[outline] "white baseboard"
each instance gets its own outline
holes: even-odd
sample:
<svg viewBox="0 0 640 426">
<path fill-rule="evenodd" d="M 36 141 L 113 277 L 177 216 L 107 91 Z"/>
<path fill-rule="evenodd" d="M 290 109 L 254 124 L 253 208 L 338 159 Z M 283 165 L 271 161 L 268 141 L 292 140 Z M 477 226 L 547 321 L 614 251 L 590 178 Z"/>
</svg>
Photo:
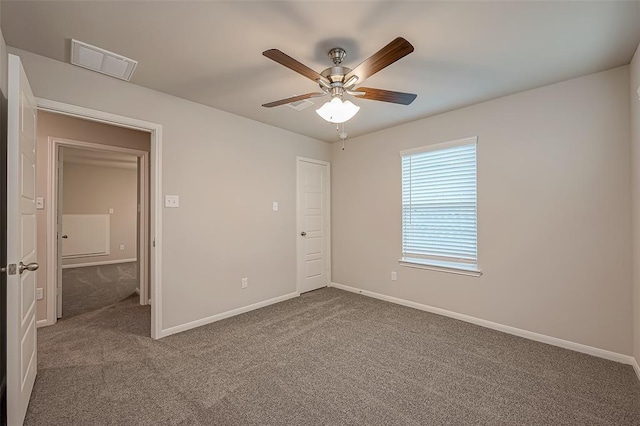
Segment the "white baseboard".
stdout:
<svg viewBox="0 0 640 426">
<path fill-rule="evenodd" d="M 166 329 L 161 330 L 159 338 L 165 337 L 174 334 L 198 327 L 208 324 L 234 316 L 274 304 L 293 298 L 297 297 L 301 294 L 298 292 L 294 292 L 288 294 L 270 299 L 222 313 L 218 314 Z"/>
<path fill-rule="evenodd" d="M 81 263 L 76 264 L 62 265 L 62 269 L 67 269 L 92 266 L 97 266 L 115 264 L 124 263 L 137 262 L 136 257 L 131 259 L 123 259 L 104 261 L 91 262 Z"/>
<path fill-rule="evenodd" d="M 352 287 L 333 282 L 329 286 L 351 292 L 413 308 L 448 317 L 521 337 L 559 347 L 634 366 L 640 380 L 640 371 L 635 360 L 632 356 L 622 354 L 586 345 L 565 340 L 517 328 L 489 321 L 427 305 Z"/>
<path fill-rule="evenodd" d="M 135 288 L 135 293 L 139 295 L 140 295 L 140 289 L 139 288 Z"/>
<path fill-rule="evenodd" d="M 38 328 L 50 325 L 48 319 L 42 319 L 36 321 L 36 328 Z"/>
<path fill-rule="evenodd" d="M 640 380 L 640 367 L 636 359 L 634 358 L 632 358 L 632 365 L 639 380 Z"/>
</svg>

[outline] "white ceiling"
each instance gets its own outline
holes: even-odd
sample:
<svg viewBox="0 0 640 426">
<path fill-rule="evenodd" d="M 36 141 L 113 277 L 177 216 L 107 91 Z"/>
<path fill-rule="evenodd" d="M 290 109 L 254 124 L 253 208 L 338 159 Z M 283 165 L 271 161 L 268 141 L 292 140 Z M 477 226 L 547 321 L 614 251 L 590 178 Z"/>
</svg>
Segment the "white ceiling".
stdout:
<svg viewBox="0 0 640 426">
<path fill-rule="evenodd" d="M 102 167 L 119 168 L 133 170 L 137 170 L 137 157 L 132 155 L 125 154 L 117 152 L 100 151 L 72 148 L 64 147 L 63 162 L 66 164 L 79 164 L 97 167 Z"/>
<path fill-rule="evenodd" d="M 267 109 L 260 104 L 318 90 L 317 84 L 262 56 L 264 49 L 277 48 L 319 72 L 331 64 L 325 53 L 337 45 L 348 50 L 344 65 L 353 68 L 397 36 L 403 36 L 416 47 L 413 53 L 366 80 L 366 86 L 390 90 L 417 93 L 419 97 L 409 106 L 355 99 L 361 110 L 345 127 L 351 137 L 513 93 L 628 64 L 640 40 L 640 4 L 636 2 L 529 2 L 279 1 L 230 1 L 196 2 L 115 1 L 109 2 L 1 1 L 2 28 L 7 44 L 68 63 L 70 38 L 74 38 L 137 60 L 139 64 L 131 82 L 325 141 L 338 141 L 335 127 L 319 118 L 312 107 L 299 112 L 285 106 Z M 327 98 L 312 99 L 319 107 Z"/>
</svg>

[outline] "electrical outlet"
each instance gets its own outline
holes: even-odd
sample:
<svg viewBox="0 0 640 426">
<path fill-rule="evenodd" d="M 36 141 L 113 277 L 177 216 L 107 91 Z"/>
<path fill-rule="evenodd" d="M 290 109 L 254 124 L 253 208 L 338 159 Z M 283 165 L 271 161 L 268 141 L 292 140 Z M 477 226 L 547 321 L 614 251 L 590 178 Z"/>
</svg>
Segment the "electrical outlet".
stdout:
<svg viewBox="0 0 640 426">
<path fill-rule="evenodd" d="M 126 250 L 125 249 L 125 245 L 124 244 L 120 244 L 119 246 L 119 250 L 122 251 Z"/>
<path fill-rule="evenodd" d="M 391 274 L 391 280 L 393 281 L 397 281 L 397 275 L 396 271 L 392 271 Z"/>
<path fill-rule="evenodd" d="M 178 208 L 179 206 L 179 196 L 177 195 L 165 195 L 165 208 Z"/>
<path fill-rule="evenodd" d="M 43 289 L 41 288 L 36 288 L 36 299 L 38 300 L 42 300 L 43 298 Z"/>
<path fill-rule="evenodd" d="M 274 201 L 272 207 L 273 211 L 278 211 L 279 208 L 278 203 L 277 201 Z"/>
<path fill-rule="evenodd" d="M 248 278 L 242 278 L 242 284 L 241 288 L 243 288 L 243 289 L 248 287 Z"/>
</svg>

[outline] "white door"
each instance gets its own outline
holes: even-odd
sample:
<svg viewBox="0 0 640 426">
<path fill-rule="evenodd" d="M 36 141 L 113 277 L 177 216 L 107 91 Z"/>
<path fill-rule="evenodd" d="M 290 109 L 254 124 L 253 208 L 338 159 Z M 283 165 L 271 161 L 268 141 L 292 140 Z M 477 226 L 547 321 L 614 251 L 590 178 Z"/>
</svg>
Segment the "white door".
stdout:
<svg viewBox="0 0 640 426">
<path fill-rule="evenodd" d="M 9 425 L 22 425 L 36 376 L 37 361 L 36 332 L 36 300 L 35 296 L 36 280 L 36 202 L 35 198 L 36 152 L 36 103 L 19 58 L 9 54 L 8 92 L 7 221 L 8 232 L 7 249 L 8 262 L 7 291 L 7 413 Z"/>
<path fill-rule="evenodd" d="M 56 261 L 56 318 L 62 318 L 63 313 L 62 308 L 62 264 L 63 240 L 68 238 L 68 236 L 63 234 L 63 225 L 62 221 L 63 217 L 63 185 L 64 147 L 59 147 L 57 155 L 57 189 L 56 218 L 56 236 L 57 240 Z"/>
<path fill-rule="evenodd" d="M 330 278 L 330 212 L 329 208 L 330 168 L 329 163 L 315 160 L 298 158 L 297 170 L 298 238 L 297 248 L 298 290 L 301 293 L 328 286 Z"/>
</svg>

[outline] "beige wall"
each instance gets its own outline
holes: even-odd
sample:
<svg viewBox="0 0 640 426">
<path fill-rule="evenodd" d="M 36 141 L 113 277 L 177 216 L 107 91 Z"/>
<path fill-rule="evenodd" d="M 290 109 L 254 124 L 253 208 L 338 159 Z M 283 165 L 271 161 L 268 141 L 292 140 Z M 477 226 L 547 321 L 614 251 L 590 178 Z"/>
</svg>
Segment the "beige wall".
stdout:
<svg viewBox="0 0 640 426">
<path fill-rule="evenodd" d="M 127 259 L 137 259 L 137 169 L 132 169 L 105 167 L 101 167 L 93 165 L 64 163 L 63 190 L 63 214 L 109 214 L 109 209 L 114 209 L 109 221 L 110 249 L 109 255 L 84 257 L 63 259 L 63 265 L 70 265 L 94 262 L 109 262 Z M 124 250 L 120 250 L 120 245 L 124 245 Z"/>
<path fill-rule="evenodd" d="M 628 355 L 632 353 L 631 256 L 629 92 L 629 70 L 626 66 L 517 94 L 348 140 L 344 152 L 338 144 L 332 147 L 332 275 L 335 282 L 444 309 L 490 321 Z M 397 264 L 401 254 L 401 174 L 399 150 L 463 138 L 478 135 L 478 216 L 479 262 L 483 275 L 478 278 L 404 267 Z M 397 271 L 397 282 L 390 281 L 390 271 Z"/>
<path fill-rule="evenodd" d="M 329 144 L 254 121 L 23 51 L 10 49 L 21 57 L 36 96 L 158 123 L 163 126 L 162 165 L 163 194 L 180 195 L 180 208 L 162 210 L 162 328 L 165 329 L 294 292 L 296 288 L 296 156 L 330 160 Z M 249 288 L 241 289 L 241 277 L 249 277 Z M 276 213 L 271 210 L 273 201 L 279 201 L 280 209 Z"/>
<path fill-rule="evenodd" d="M 640 102 L 637 91 L 640 86 L 640 45 L 634 56 L 630 66 L 630 99 L 631 121 L 632 171 L 633 175 L 632 180 L 633 222 L 633 264 L 634 268 L 633 279 L 633 301 L 634 311 L 633 324 L 634 350 L 633 354 L 637 362 L 640 363 Z"/>
<path fill-rule="evenodd" d="M 347 141 L 347 151 L 321 142 L 28 53 L 9 48 L 20 55 L 37 96 L 163 124 L 163 193 L 181 195 L 181 209 L 163 209 L 163 329 L 295 291 L 295 155 L 332 160 L 333 277 L 334 281 L 625 354 L 632 354 L 630 155 L 629 67 L 623 67 L 480 104 Z M 400 267 L 400 201 L 399 150 L 473 135 L 479 136 L 479 257 L 484 276 L 475 278 Z M 240 290 L 240 277 L 250 277 L 250 289 Z M 280 201 L 280 213 L 270 211 L 271 201 Z M 389 282 L 389 271 L 398 270 L 398 282 Z M 194 263 L 209 265 L 205 269 L 191 268 Z"/>
<path fill-rule="evenodd" d="M 146 151 L 150 149 L 150 135 L 147 133 L 74 118 L 58 114 L 53 114 L 40 111 L 38 115 L 37 142 L 37 196 L 46 198 L 47 194 L 48 164 L 48 151 L 49 137 L 54 137 L 101 144 L 124 147 Z M 48 267 L 46 258 L 47 232 L 47 217 L 51 204 L 50 200 L 45 199 L 45 209 L 37 211 L 38 252 L 37 256 L 40 266 L 37 277 L 37 287 L 43 289 L 43 299 L 38 301 L 37 310 L 37 320 L 47 319 L 47 288 L 46 284 Z"/>
</svg>

